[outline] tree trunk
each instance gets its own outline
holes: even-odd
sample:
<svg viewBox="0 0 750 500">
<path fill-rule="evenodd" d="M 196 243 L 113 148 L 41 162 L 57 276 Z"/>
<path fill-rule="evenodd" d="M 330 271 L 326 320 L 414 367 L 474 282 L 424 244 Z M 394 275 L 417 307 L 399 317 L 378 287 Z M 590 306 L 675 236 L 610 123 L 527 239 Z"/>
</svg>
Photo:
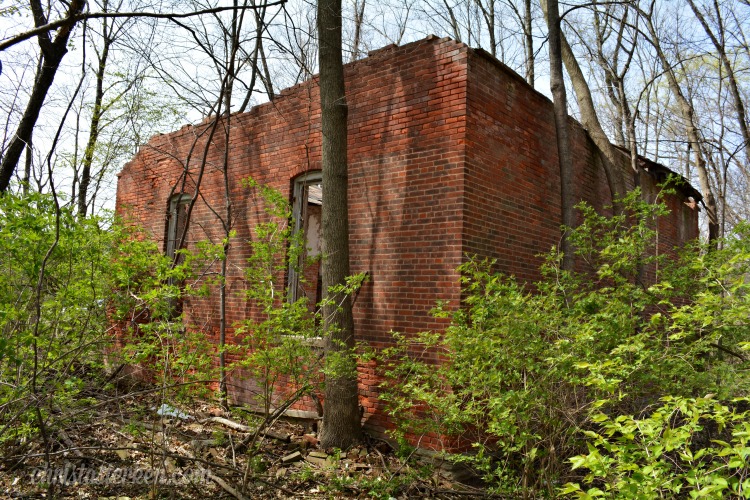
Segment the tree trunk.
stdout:
<svg viewBox="0 0 750 500">
<path fill-rule="evenodd" d="M 227 311 L 226 307 L 229 252 L 231 248 L 230 239 L 233 226 L 233 205 L 230 186 L 229 157 L 231 139 L 232 95 L 236 79 L 236 60 L 240 45 L 240 34 L 244 19 L 244 12 L 237 9 L 239 5 L 238 0 L 234 0 L 230 38 L 230 51 L 226 66 L 226 73 L 222 87 L 224 106 L 223 118 L 224 138 L 224 146 L 222 168 L 222 173 L 224 192 L 224 217 L 221 221 L 224 232 L 224 239 L 222 249 L 222 258 L 220 274 L 220 310 L 219 317 L 220 321 L 219 338 L 219 383 L 220 401 L 225 408 L 229 409 L 227 379 L 227 366 L 225 353 L 227 330 Z M 219 106 L 217 116 L 217 121 L 222 114 Z M 253 67 L 253 77 L 257 72 L 257 68 Z M 207 143 L 205 147 L 209 147 L 210 143 Z M 243 7 L 247 4 L 245 0 Z"/>
<path fill-rule="evenodd" d="M 354 9 L 354 32 L 351 57 L 350 61 L 355 61 L 359 59 L 361 51 L 360 50 L 362 27 L 364 20 L 364 15 L 366 0 L 355 0 Z"/>
<path fill-rule="evenodd" d="M 31 174 L 32 162 L 33 149 L 32 142 L 32 137 L 30 137 L 26 149 L 24 169 L 24 175 L 22 181 L 22 189 L 24 195 L 29 195 Z"/>
<path fill-rule="evenodd" d="M 613 201 L 621 197 L 626 191 L 622 166 L 622 155 L 610 142 L 599 121 L 589 87 L 569 44 L 560 29 L 561 55 L 569 76 L 577 99 L 582 124 L 603 156 L 603 165 L 608 184 Z M 546 10 L 546 2 L 542 0 L 542 8 Z M 618 205 L 615 203 L 615 212 L 619 211 Z"/>
<path fill-rule="evenodd" d="M 458 42 L 462 42 L 462 40 L 460 28 L 452 7 L 450 6 L 446 0 L 443 0 L 443 4 L 445 7 L 449 18 L 448 20 L 452 30 L 454 39 Z"/>
<path fill-rule="evenodd" d="M 103 43 L 102 51 L 98 56 L 98 65 L 96 73 L 96 89 L 94 105 L 91 118 L 89 136 L 83 158 L 79 189 L 78 190 L 78 216 L 82 218 L 86 216 L 88 189 L 91 179 L 91 168 L 93 163 L 94 155 L 100 129 L 99 125 L 103 112 L 103 105 L 104 89 L 103 84 L 109 52 L 112 41 L 110 34 L 109 20 L 105 18 L 103 21 L 103 29 L 102 33 Z M 105 12 L 107 7 L 107 2 L 104 2 Z"/>
<path fill-rule="evenodd" d="M 354 346 L 352 308 L 349 297 L 340 297 L 330 292 L 331 287 L 344 284 L 349 272 L 347 137 L 347 120 L 348 112 L 345 95 L 342 54 L 341 0 L 318 0 L 319 59 L 322 139 L 322 177 L 323 189 L 322 228 L 324 258 L 322 262 L 323 286 L 325 297 L 331 301 L 323 309 L 326 338 L 326 363 L 334 370 L 326 375 L 324 415 L 321 442 L 323 447 L 347 448 L 360 438 L 361 431 L 358 395 L 356 362 L 353 357 Z"/>
<path fill-rule="evenodd" d="M 237 113 L 244 113 L 250 102 L 255 86 L 256 79 L 260 77 L 262 83 L 265 85 L 268 96 L 270 101 L 274 100 L 273 87 L 266 84 L 261 76 L 258 66 L 259 54 L 263 53 L 263 48 L 262 39 L 264 32 L 264 23 L 266 8 L 254 9 L 254 15 L 256 26 L 256 40 L 254 49 L 249 59 L 251 59 L 251 76 L 245 97 Z M 262 63 L 267 75 L 268 72 L 266 62 Z M 255 0 L 252 0 L 250 4 L 255 5 Z M 265 56 L 261 59 L 265 61 Z"/>
<path fill-rule="evenodd" d="M 720 9 L 718 3 L 714 0 L 714 6 L 718 23 L 721 40 L 719 40 L 710 28 L 703 15 L 695 4 L 693 0 L 688 0 L 689 5 L 711 40 L 727 73 L 727 79 L 729 84 L 730 90 L 735 106 L 736 118 L 743 138 L 746 160 L 750 162 L 750 132 L 748 129 L 747 119 L 744 104 L 738 86 L 733 67 L 726 53 L 726 49 L 724 43 L 724 30 L 722 24 Z"/>
<path fill-rule="evenodd" d="M 494 57 L 496 57 L 497 44 L 495 31 L 496 25 L 495 5 L 494 0 L 489 0 L 486 6 L 482 0 L 474 0 L 481 13 L 487 27 L 489 38 L 490 54 Z"/>
<path fill-rule="evenodd" d="M 54 41 L 50 39 L 49 32 L 44 32 L 39 35 L 38 39 L 42 54 L 43 62 L 37 74 L 30 98 L 21 120 L 0 164 L 0 193 L 6 191 L 24 149 L 30 143 L 33 130 L 47 94 L 53 82 L 57 70 L 64 56 L 67 52 L 67 43 L 75 23 L 72 19 L 68 24 L 63 25 L 57 32 Z M 40 0 L 30 0 L 31 7 L 36 27 L 47 25 L 47 21 Z M 86 2 L 82 0 L 73 0 L 68 4 L 67 19 L 81 12 Z"/>
<path fill-rule="evenodd" d="M 622 48 L 622 35 L 627 19 L 627 10 L 625 10 L 624 18 L 620 24 L 620 28 L 617 33 L 617 43 L 615 49 L 609 54 L 605 55 L 604 50 L 605 40 L 610 38 L 612 31 L 610 18 L 612 13 L 605 11 L 605 22 L 602 24 L 595 0 L 593 12 L 594 25 L 596 37 L 596 60 L 603 72 L 607 94 L 617 113 L 613 127 L 616 144 L 625 148 L 626 143 L 624 131 L 625 125 L 625 118 L 623 114 L 623 104 L 626 100 L 623 94 L 619 93 L 619 83 L 622 79 L 618 73 L 619 55 Z"/>
<path fill-rule="evenodd" d="M 555 122 L 560 173 L 562 224 L 571 228 L 575 225 L 575 218 L 573 194 L 573 167 L 569 136 L 566 92 L 564 83 L 561 56 L 560 18 L 557 0 L 547 0 L 547 10 L 546 14 L 549 33 L 550 74 L 550 84 L 553 97 Z M 562 234 L 561 249 L 563 253 L 563 269 L 572 270 L 574 261 L 573 249 L 567 234 Z"/>
<path fill-rule="evenodd" d="M 618 198 L 625 194 L 626 189 L 622 167 L 622 154 L 611 144 L 598 118 L 590 89 L 570 46 L 561 32 L 562 57 L 575 92 L 581 117 L 582 124 L 599 150 L 603 153 L 605 173 L 613 200 Z"/>
<path fill-rule="evenodd" d="M 533 44 L 532 19 L 531 4 L 531 0 L 524 0 L 524 7 L 523 28 L 524 34 L 525 60 L 525 79 L 533 88 L 535 79 L 535 60 Z"/>
<path fill-rule="evenodd" d="M 708 222 L 709 242 L 715 243 L 719 237 L 719 225 L 716 201 L 714 191 L 711 186 L 706 162 L 702 152 L 700 134 L 695 119 L 693 106 L 684 95 L 675 75 L 674 68 L 670 65 L 662 48 L 654 26 L 651 14 L 640 11 L 641 15 L 646 19 L 651 44 L 654 48 L 668 82 L 670 90 L 677 102 L 680 113 L 685 124 L 688 141 L 693 152 L 695 164 L 706 210 Z"/>
</svg>

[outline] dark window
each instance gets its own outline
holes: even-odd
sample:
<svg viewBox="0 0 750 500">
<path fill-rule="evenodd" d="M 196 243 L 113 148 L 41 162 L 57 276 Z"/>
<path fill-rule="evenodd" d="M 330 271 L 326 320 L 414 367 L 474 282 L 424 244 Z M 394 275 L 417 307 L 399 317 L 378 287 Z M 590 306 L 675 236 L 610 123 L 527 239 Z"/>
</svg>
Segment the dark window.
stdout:
<svg viewBox="0 0 750 500">
<path fill-rule="evenodd" d="M 169 208 L 167 232 L 166 245 L 166 255 L 173 258 L 178 247 L 183 239 L 184 232 L 187 225 L 187 213 L 192 197 L 186 194 L 173 195 L 170 201 Z M 184 245 L 178 248 L 184 248 Z"/>
<path fill-rule="evenodd" d="M 302 230 L 304 234 L 304 250 L 297 266 L 290 266 L 288 287 L 290 300 L 294 302 L 305 295 L 313 308 L 321 299 L 320 255 L 322 251 L 322 182 L 321 171 L 304 174 L 295 180 L 293 190 L 293 221 L 295 234 Z"/>
</svg>

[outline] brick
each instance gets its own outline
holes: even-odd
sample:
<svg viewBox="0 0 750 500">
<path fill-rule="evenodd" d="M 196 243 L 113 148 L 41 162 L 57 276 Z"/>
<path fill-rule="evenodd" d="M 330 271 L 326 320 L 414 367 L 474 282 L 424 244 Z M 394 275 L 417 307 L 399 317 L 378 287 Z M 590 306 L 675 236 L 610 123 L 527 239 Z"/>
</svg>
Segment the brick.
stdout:
<svg viewBox="0 0 750 500">
<path fill-rule="evenodd" d="M 391 344 L 391 330 L 409 333 L 444 328 L 448 322 L 430 317 L 428 310 L 440 299 L 457 305 L 462 295 L 455 269 L 469 253 L 496 259 L 498 270 L 527 281 L 539 279 L 539 255 L 560 242 L 559 177 L 552 104 L 501 63 L 454 41 L 433 37 L 403 46 L 381 49 L 345 67 L 349 113 L 350 252 L 352 272 L 370 272 L 370 281 L 360 292 L 355 305 L 355 334 L 380 349 Z M 260 312 L 244 299 L 242 272 L 249 254 L 246 242 L 253 239 L 253 227 L 266 219 L 258 197 L 241 186 L 240 180 L 249 177 L 280 190 L 288 200 L 294 177 L 320 168 L 320 116 L 316 78 L 281 92 L 274 101 L 233 117 L 228 166 L 237 235 L 230 250 L 231 288 L 226 301 L 229 326 Z M 210 123 L 206 122 L 152 138 L 118 174 L 117 212 L 143 227 L 163 249 L 169 193 L 178 186 L 189 151 L 193 148 L 187 191 L 193 190 Z M 224 139 L 216 135 L 209 149 L 199 202 L 195 206 L 189 241 L 222 239 L 221 225 L 211 210 L 223 213 L 224 189 L 220 169 Z M 595 148 L 581 126 L 571 119 L 571 138 L 575 161 L 575 197 L 602 209 L 611 202 L 603 170 L 598 166 Z M 673 216 L 660 224 L 660 252 L 698 236 L 697 212 L 683 205 L 684 193 L 667 199 Z M 379 380 L 372 362 L 360 382 L 366 427 L 380 435 L 391 427 L 377 398 Z M 189 323 L 213 339 L 218 338 L 218 293 L 214 286 L 210 298 L 194 299 L 185 305 Z M 249 402 L 258 386 L 238 370 L 232 379 L 232 400 Z M 652 173 L 641 173 L 643 191 L 655 194 L 657 180 Z M 315 402 L 305 397 L 294 409 L 316 411 Z M 305 271 L 310 285 L 316 282 L 317 268 Z M 441 440 L 435 437 L 423 441 L 439 447 Z M 631 179 L 625 153 L 622 167 Z"/>
</svg>

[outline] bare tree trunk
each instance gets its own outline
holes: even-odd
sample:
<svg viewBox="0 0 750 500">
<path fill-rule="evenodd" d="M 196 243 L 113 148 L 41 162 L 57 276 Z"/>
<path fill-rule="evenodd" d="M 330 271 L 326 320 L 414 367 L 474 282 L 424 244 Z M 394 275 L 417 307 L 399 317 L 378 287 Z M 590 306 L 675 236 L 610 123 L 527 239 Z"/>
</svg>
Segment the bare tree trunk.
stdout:
<svg viewBox="0 0 750 500">
<path fill-rule="evenodd" d="M 526 81 L 533 87 L 535 78 L 535 60 L 533 44 L 532 23 L 531 0 L 524 0 L 524 16 L 523 20 L 524 42 L 526 63 L 525 68 L 526 69 L 525 74 Z"/>
<path fill-rule="evenodd" d="M 738 86 L 733 67 L 726 53 L 726 48 L 724 44 L 724 31 L 722 23 L 721 12 L 718 3 L 714 0 L 714 6 L 721 40 L 718 39 L 709 26 L 701 12 L 695 4 L 693 0 L 687 0 L 696 17 L 700 22 L 715 47 L 727 75 L 730 91 L 735 105 L 736 117 L 743 138 L 746 160 L 750 163 L 750 133 L 748 130 L 747 118 L 743 101 Z"/>
<path fill-rule="evenodd" d="M 616 144 L 625 147 L 625 136 L 623 132 L 625 124 L 625 119 L 623 115 L 623 108 L 618 83 L 620 79 L 617 71 L 619 63 L 619 54 L 622 47 L 622 37 L 627 15 L 627 11 L 618 31 L 617 36 L 617 43 L 615 48 L 609 56 L 605 56 L 604 49 L 604 45 L 605 39 L 609 38 L 611 34 L 611 28 L 610 11 L 605 12 L 605 21 L 603 27 L 600 14 L 597 8 L 597 0 L 595 0 L 593 11 L 593 15 L 596 38 L 596 59 L 604 74 L 607 95 L 617 111 L 616 123 L 613 126 Z"/>
<path fill-rule="evenodd" d="M 624 82 L 621 78 L 618 82 L 620 93 L 623 97 L 621 104 L 621 111 L 624 117 L 626 126 L 626 135 L 630 151 L 631 167 L 635 181 L 636 186 L 640 188 L 640 171 L 638 167 L 638 147 L 636 137 L 636 115 L 632 113 L 628 102 L 625 98 Z"/>
<path fill-rule="evenodd" d="M 453 32 L 453 36 L 456 41 L 461 42 L 463 41 L 461 35 L 460 27 L 452 7 L 448 3 L 446 0 L 443 0 L 443 3 L 447 11 L 449 18 L 449 23 Z"/>
<path fill-rule="evenodd" d="M 26 108 L 20 122 L 0 164 L 0 193 L 6 191 L 24 149 L 30 142 L 34 127 L 47 94 L 52 84 L 63 57 L 67 52 L 67 44 L 75 22 L 72 20 L 58 29 L 54 41 L 50 37 L 49 32 L 44 32 L 38 35 L 38 41 L 42 52 L 43 62 L 38 73 Z M 48 24 L 40 0 L 31 0 L 30 3 L 36 27 Z M 65 18 L 70 19 L 83 10 L 86 2 L 82 0 L 70 0 Z"/>
<path fill-rule="evenodd" d="M 625 30 L 628 25 L 629 7 L 625 5 L 617 30 L 611 25 L 616 18 L 612 10 L 613 6 L 609 3 L 606 7 L 604 26 L 598 11 L 594 9 L 594 24 L 596 32 L 596 46 L 597 61 L 604 73 L 607 93 L 608 97 L 617 111 L 617 123 L 614 124 L 615 138 L 617 144 L 630 150 L 630 163 L 635 185 L 640 187 L 640 171 L 638 167 L 638 151 L 635 125 L 636 115 L 631 111 L 625 86 L 625 77 L 631 65 L 635 51 L 638 30 L 635 26 L 629 50 L 625 42 Z M 611 38 L 613 33 L 617 35 L 614 48 L 609 54 L 605 54 L 604 48 L 605 40 Z M 620 69 L 620 56 L 622 52 L 626 57 Z M 595 0 L 595 8 L 599 2 Z"/>
<path fill-rule="evenodd" d="M 273 100 L 275 96 L 266 61 L 262 39 L 265 31 L 265 21 L 266 8 L 256 8 L 254 11 L 254 17 L 256 25 L 256 42 L 252 54 L 250 63 L 252 68 L 250 82 L 247 88 L 247 92 L 238 112 L 241 113 L 245 112 L 254 91 L 256 79 L 260 77 L 262 83 L 264 84 L 269 100 Z M 264 73 L 268 79 L 267 83 L 259 71 L 258 64 L 259 55 L 263 55 L 261 57 Z M 251 0 L 251 4 L 255 6 L 255 0 Z"/>
<path fill-rule="evenodd" d="M 610 190 L 613 199 L 622 196 L 626 191 L 621 164 L 621 156 L 618 150 L 612 145 L 603 129 L 596 113 L 596 109 L 588 86 L 570 47 L 563 37 L 563 57 L 574 89 L 576 93 L 582 123 L 596 145 L 605 156 L 604 167 Z"/>
<path fill-rule="evenodd" d="M 102 36 L 103 42 L 102 51 L 98 55 L 98 64 L 96 74 L 96 88 L 94 104 L 90 125 L 89 136 L 84 154 L 78 194 L 78 216 L 82 218 L 86 216 L 87 208 L 87 200 L 88 190 L 91 180 L 91 169 L 93 162 L 94 154 L 100 130 L 99 124 L 103 113 L 103 105 L 104 89 L 103 85 L 105 73 L 110 47 L 113 41 L 110 35 L 110 29 L 109 20 L 105 18 L 103 21 Z M 105 0 L 103 4 L 105 12 L 108 4 Z"/>
<path fill-rule="evenodd" d="M 269 100 L 272 101 L 275 99 L 275 92 L 267 61 L 265 50 L 263 43 L 263 35 L 267 28 L 265 25 L 265 17 L 267 9 L 267 5 L 256 5 L 256 0 L 251 0 L 251 5 L 255 8 L 254 13 L 256 25 L 256 50 L 254 64 L 257 64 L 258 55 L 260 57 L 262 73 L 259 68 L 254 67 L 252 71 L 252 80 L 254 81 L 257 74 L 264 86 Z M 254 91 L 252 87 L 248 90 L 248 95 Z"/>
<path fill-rule="evenodd" d="M 262 41 L 262 36 L 259 40 L 259 51 L 263 72 L 259 74 L 266 90 L 267 95 L 269 100 L 272 101 L 275 99 L 275 92 L 272 79 L 271 78 L 264 47 Z"/>
<path fill-rule="evenodd" d="M 496 53 L 497 45 L 495 29 L 496 27 L 495 0 L 488 0 L 486 5 L 484 4 L 484 0 L 474 0 L 481 12 L 486 24 L 489 36 L 490 54 L 494 57 L 496 57 Z"/>
<path fill-rule="evenodd" d="M 613 201 L 619 198 L 626 192 L 623 170 L 621 166 L 622 156 L 618 150 L 611 144 L 599 121 L 589 87 L 571 48 L 564 35 L 560 30 L 560 36 L 562 59 L 566 68 L 576 95 L 582 124 L 587 131 L 597 147 L 603 154 L 603 165 Z M 615 204 L 615 211 L 619 206 Z"/>
<path fill-rule="evenodd" d="M 352 307 L 349 297 L 330 293 L 331 287 L 344 284 L 349 273 L 348 184 L 347 155 L 347 122 L 348 112 L 345 94 L 342 53 L 341 0 L 318 0 L 318 18 L 322 148 L 322 164 L 323 202 L 322 225 L 324 259 L 322 263 L 323 285 L 325 297 L 331 301 L 323 309 L 326 338 L 326 360 L 329 366 L 334 366 L 334 373 L 326 375 L 324 416 L 321 443 L 323 447 L 336 447 L 345 449 L 360 438 L 361 432 L 356 363 L 353 357 L 354 345 Z"/>
<path fill-rule="evenodd" d="M 549 33 L 550 74 L 550 84 L 553 97 L 554 106 L 555 124 L 559 162 L 561 189 L 561 200 L 562 224 L 571 228 L 575 226 L 575 218 L 573 194 L 573 164 L 569 136 L 566 92 L 564 83 L 561 54 L 561 37 L 559 11 L 557 0 L 547 0 L 547 10 L 546 14 Z M 574 262 L 572 244 L 564 232 L 561 242 L 561 249 L 563 253 L 563 269 L 572 270 Z"/>
<path fill-rule="evenodd" d="M 355 0 L 354 7 L 354 35 L 352 45 L 351 61 L 356 61 L 360 56 L 361 33 L 364 20 L 364 13 L 366 2 L 366 0 Z"/>
<path fill-rule="evenodd" d="M 685 124 L 688 141 L 693 152 L 695 164 L 704 201 L 708 222 L 709 242 L 716 242 L 719 236 L 719 225 L 716 201 L 713 188 L 711 186 L 705 159 L 702 151 L 700 135 L 695 119 L 693 106 L 684 95 L 676 77 L 673 66 L 669 63 L 662 48 L 653 23 L 652 15 L 654 3 L 652 2 L 650 11 L 648 13 L 641 10 L 639 12 L 647 22 L 648 31 L 650 36 L 649 41 L 653 47 L 660 62 L 672 94 L 676 99 L 680 113 Z"/>
<path fill-rule="evenodd" d="M 22 180 L 23 184 L 22 188 L 24 195 L 28 195 L 30 186 L 31 175 L 32 161 L 33 150 L 32 143 L 32 136 L 30 136 L 29 141 L 26 147 L 25 161 L 24 168 L 24 175 Z"/>
<path fill-rule="evenodd" d="M 224 407 L 228 409 L 228 396 L 225 349 L 227 328 L 226 311 L 226 290 L 228 269 L 227 265 L 229 252 L 231 247 L 230 240 L 233 224 L 233 206 L 229 181 L 229 162 L 232 94 L 236 77 L 236 61 L 240 43 L 240 34 L 244 19 L 245 10 L 238 10 L 238 0 L 233 1 L 234 6 L 230 36 L 230 51 L 226 65 L 226 74 L 222 88 L 224 99 L 224 115 L 223 119 L 224 135 L 224 151 L 222 167 L 224 194 L 224 217 L 220 218 L 224 232 L 224 238 L 222 248 L 222 258 L 220 276 L 220 302 L 219 361 L 219 382 L 220 398 Z M 252 71 L 256 73 L 258 69 L 254 67 Z M 245 0 L 243 6 L 247 4 L 247 0 Z M 206 148 L 211 144 L 207 143 Z"/>
</svg>

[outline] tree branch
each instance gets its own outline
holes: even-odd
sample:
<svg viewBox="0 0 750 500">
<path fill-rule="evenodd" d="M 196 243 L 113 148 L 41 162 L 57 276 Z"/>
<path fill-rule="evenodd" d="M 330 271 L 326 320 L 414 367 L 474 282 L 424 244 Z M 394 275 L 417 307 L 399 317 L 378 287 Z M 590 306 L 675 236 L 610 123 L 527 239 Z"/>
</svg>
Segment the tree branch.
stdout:
<svg viewBox="0 0 750 500">
<path fill-rule="evenodd" d="M 136 12 L 107 12 L 81 13 L 69 16 L 43 25 L 14 36 L 0 43 L 0 51 L 4 50 L 10 47 L 35 36 L 41 35 L 61 27 L 74 24 L 83 20 L 109 18 L 144 18 L 167 19 L 177 19 L 186 18 L 235 10 L 256 9 L 285 4 L 287 0 L 274 0 L 265 2 L 263 5 L 254 6 L 250 5 L 237 7 L 231 6 L 199 10 L 183 13 Z"/>
</svg>

